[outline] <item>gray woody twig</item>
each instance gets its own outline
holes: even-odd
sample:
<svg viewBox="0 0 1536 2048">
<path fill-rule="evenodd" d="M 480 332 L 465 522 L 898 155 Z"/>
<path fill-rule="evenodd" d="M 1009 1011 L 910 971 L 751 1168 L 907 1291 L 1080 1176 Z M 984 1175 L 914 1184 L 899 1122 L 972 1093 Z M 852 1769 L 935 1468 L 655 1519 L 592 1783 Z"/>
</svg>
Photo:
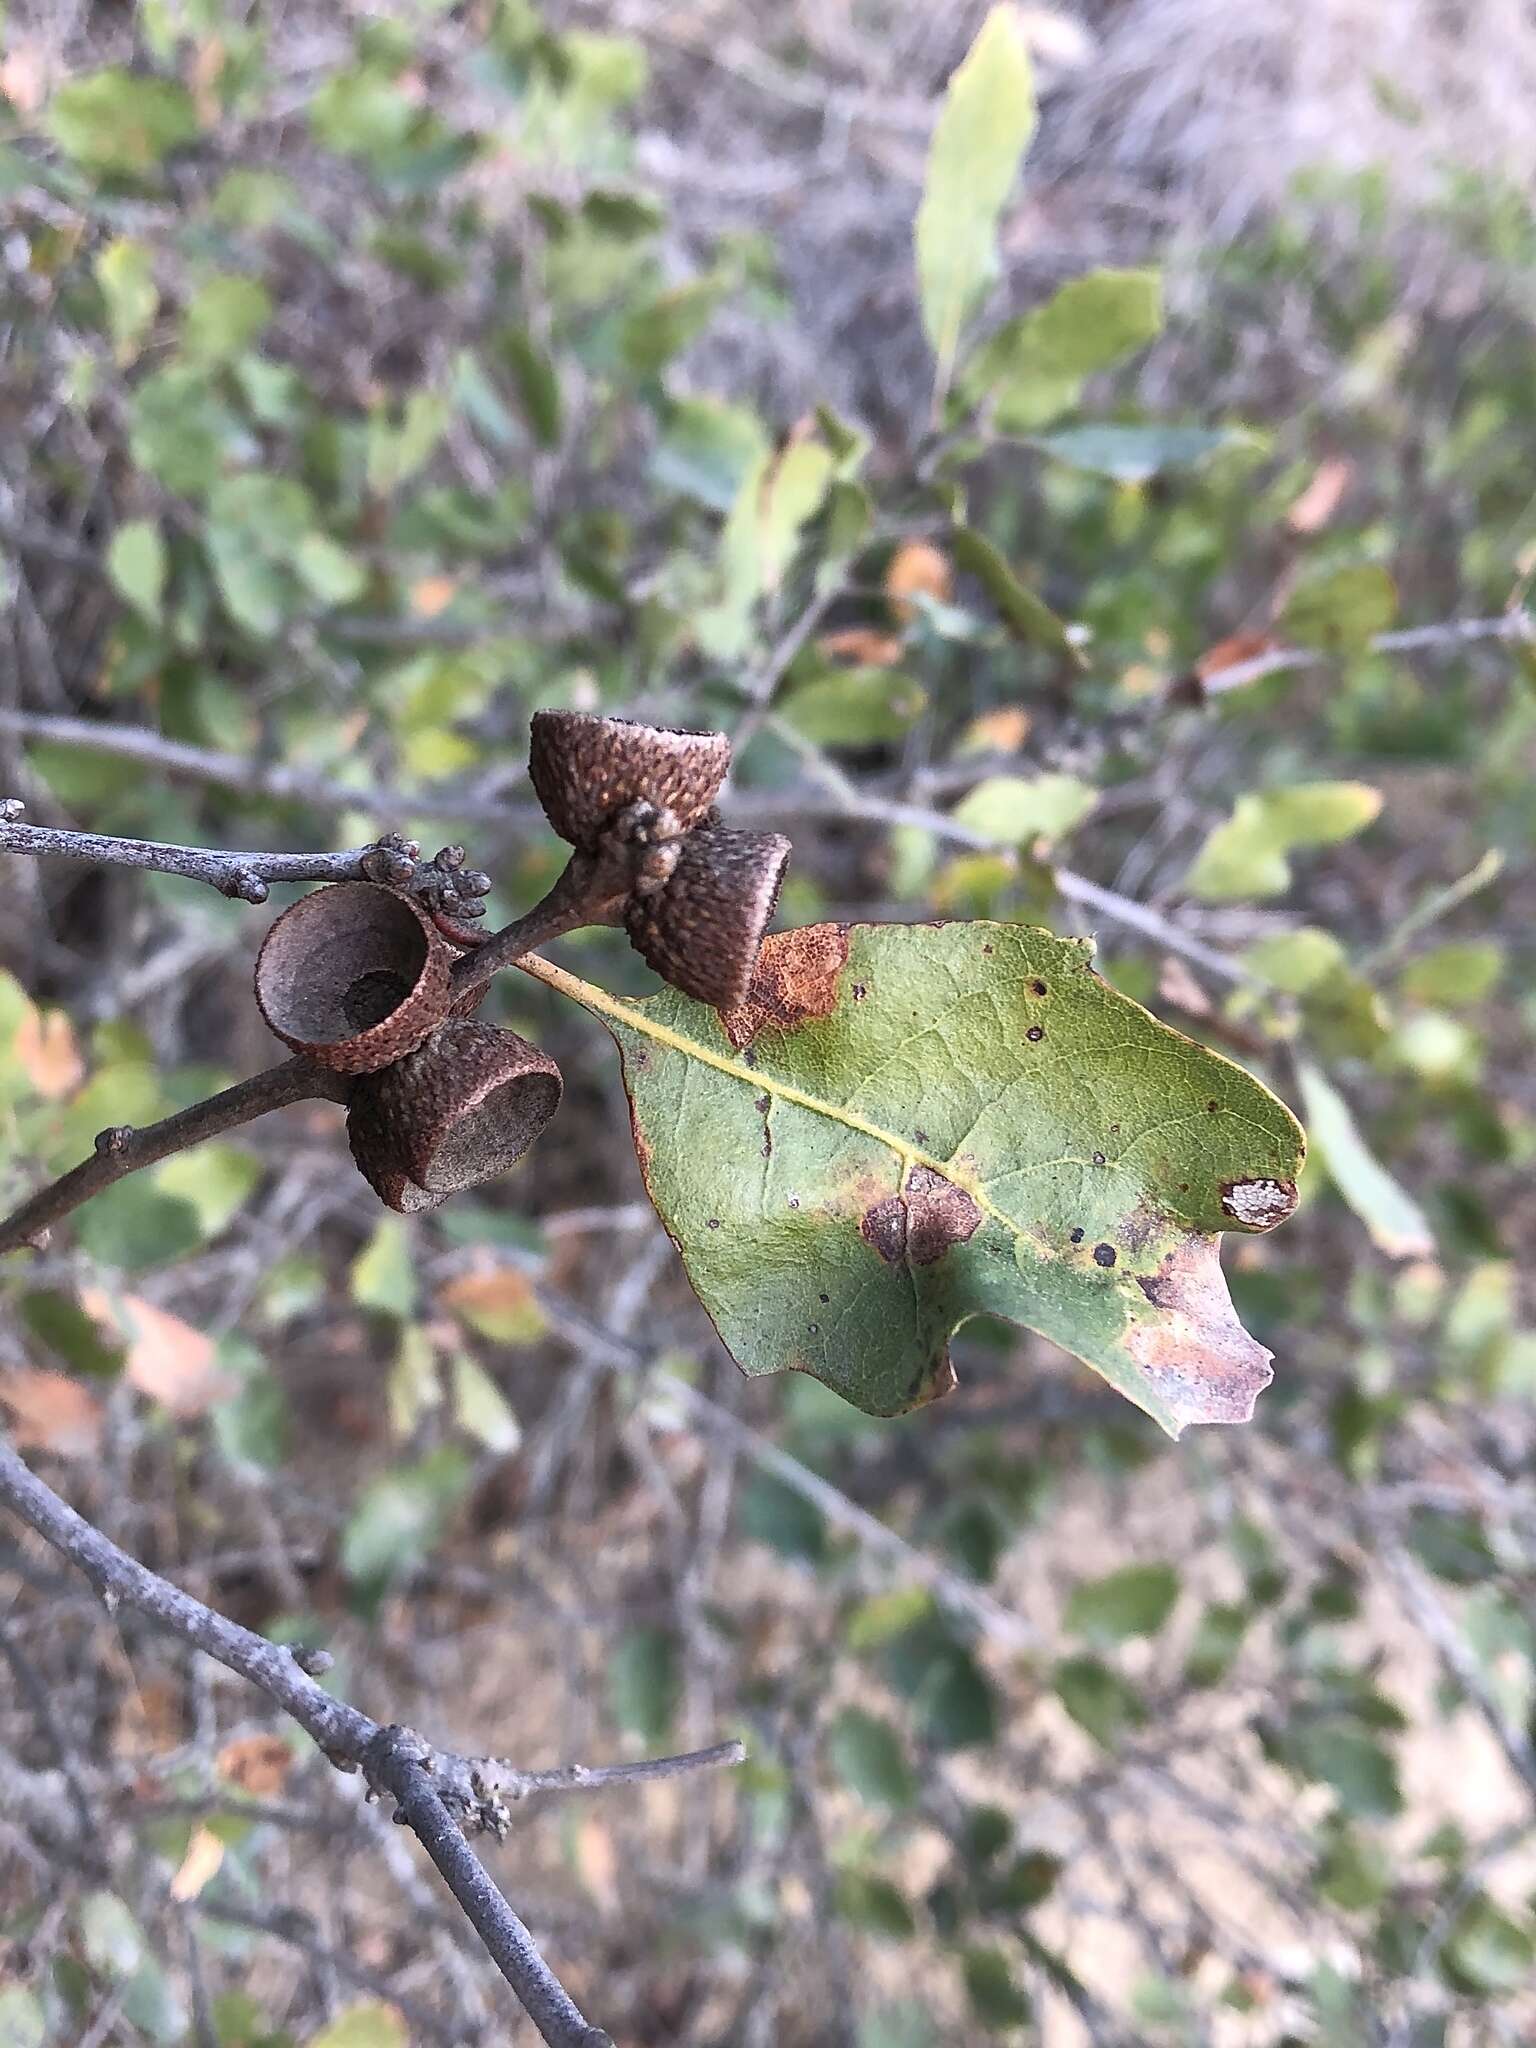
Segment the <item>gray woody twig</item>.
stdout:
<svg viewBox="0 0 1536 2048">
<path fill-rule="evenodd" d="M 501 1760 L 468 1758 L 436 1749 L 410 1729 L 383 1725 L 320 1687 L 298 1654 L 230 1621 L 136 1561 L 76 1512 L 27 1466 L 12 1445 L 0 1439 L 0 1501 L 87 1576 L 110 1610 L 129 1606 L 257 1686 L 307 1731 L 334 1765 L 363 1771 L 371 1788 L 395 1799 L 397 1820 L 415 1833 L 549 2048 L 613 2048 L 609 2035 L 589 2024 L 541 1956 L 534 1939 L 478 1860 L 465 1837 L 467 1829 L 504 1833 L 509 1819 L 499 1793 L 527 1789 L 550 1790 L 642 1773 L 632 1766 L 604 1772 L 522 1773 Z M 683 1758 L 657 1760 L 650 1775 L 742 1761 L 742 1745 L 730 1742 Z"/>
</svg>

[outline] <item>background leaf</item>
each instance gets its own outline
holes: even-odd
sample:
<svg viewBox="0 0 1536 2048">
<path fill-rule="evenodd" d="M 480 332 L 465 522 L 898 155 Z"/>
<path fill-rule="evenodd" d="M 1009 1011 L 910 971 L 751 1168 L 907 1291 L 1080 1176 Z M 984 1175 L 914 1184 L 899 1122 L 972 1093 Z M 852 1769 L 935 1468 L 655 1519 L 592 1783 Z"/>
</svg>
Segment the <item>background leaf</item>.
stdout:
<svg viewBox="0 0 1536 2048">
<path fill-rule="evenodd" d="M 919 295 L 924 326 L 938 362 L 938 389 L 947 385 L 964 323 L 995 269 L 997 223 L 1036 124 L 1032 70 L 1017 8 L 1005 1 L 989 12 L 966 58 L 952 77 L 933 137 L 915 235 Z"/>
</svg>

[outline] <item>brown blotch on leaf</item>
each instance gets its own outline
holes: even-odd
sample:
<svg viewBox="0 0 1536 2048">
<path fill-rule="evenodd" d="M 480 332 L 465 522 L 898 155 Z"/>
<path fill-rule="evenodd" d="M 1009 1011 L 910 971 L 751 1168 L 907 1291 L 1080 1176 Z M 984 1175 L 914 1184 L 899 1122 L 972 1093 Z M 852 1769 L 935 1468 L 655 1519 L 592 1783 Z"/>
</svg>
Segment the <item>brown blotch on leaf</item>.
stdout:
<svg viewBox="0 0 1536 2048">
<path fill-rule="evenodd" d="M 905 1263 L 912 1267 L 932 1265 L 953 1245 L 967 1241 L 980 1225 L 981 1211 L 972 1197 L 941 1173 L 922 1165 L 911 1168 L 902 1194 L 888 1197 L 868 1208 L 861 1221 L 860 1233 L 887 1264 Z"/>
<path fill-rule="evenodd" d="M 1255 1177 L 1224 1183 L 1221 1195 L 1221 1208 L 1240 1228 L 1257 1232 L 1267 1231 L 1286 1220 L 1297 1207 L 1298 1193 L 1294 1182 L 1270 1177 Z"/>
<path fill-rule="evenodd" d="M 1179 1429 L 1189 1422 L 1247 1422 L 1258 1394 L 1272 1381 L 1271 1353 L 1247 1334 L 1235 1314 L 1220 1265 L 1218 1238 L 1192 1234 L 1165 1256 L 1158 1274 L 1136 1277 L 1141 1292 L 1157 1315 L 1133 1318 L 1125 1344 Z"/>
<path fill-rule="evenodd" d="M 751 982 L 741 1003 L 721 1010 L 722 1027 L 735 1050 L 747 1048 L 762 1030 L 791 1032 L 805 1023 L 831 1015 L 837 1003 L 839 978 L 849 956 L 847 926 L 825 923 L 771 935 L 763 941 Z"/>
</svg>

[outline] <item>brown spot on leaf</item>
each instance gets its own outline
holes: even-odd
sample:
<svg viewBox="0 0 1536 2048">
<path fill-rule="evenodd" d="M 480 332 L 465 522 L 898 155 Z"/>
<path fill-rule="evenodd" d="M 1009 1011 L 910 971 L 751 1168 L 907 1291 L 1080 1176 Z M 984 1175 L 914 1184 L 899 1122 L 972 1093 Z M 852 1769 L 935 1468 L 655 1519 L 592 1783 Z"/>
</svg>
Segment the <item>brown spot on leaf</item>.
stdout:
<svg viewBox="0 0 1536 2048">
<path fill-rule="evenodd" d="M 789 1033 L 810 1021 L 830 1015 L 836 1006 L 839 978 L 848 958 L 847 926 L 825 923 L 768 936 L 764 941 L 746 997 L 740 1005 L 720 1013 L 723 1028 L 734 1049 L 746 1049 L 763 1029 Z"/>
<path fill-rule="evenodd" d="M 755 1107 L 759 1115 L 766 1115 L 771 1107 L 771 1097 L 765 1093 L 755 1099 Z"/>
<path fill-rule="evenodd" d="M 1117 1259 L 1117 1253 L 1114 1246 L 1106 1242 L 1100 1242 L 1094 1246 L 1093 1257 L 1096 1264 L 1107 1269 L 1115 1266 Z"/>
<path fill-rule="evenodd" d="M 1236 1317 L 1220 1266 L 1218 1239 L 1213 1236 L 1190 1235 L 1165 1257 L 1159 1274 L 1137 1277 L 1140 1290 L 1155 1314 L 1134 1317 L 1126 1339 L 1128 1351 L 1170 1413 L 1177 1429 L 1191 1422 L 1245 1422 L 1251 1418 L 1255 1399 L 1272 1380 L 1271 1353 L 1250 1337 Z"/>
<path fill-rule="evenodd" d="M 1228 1182 L 1222 1188 L 1222 1209 L 1242 1228 L 1255 1231 L 1266 1231 L 1286 1220 L 1296 1209 L 1298 1197 L 1295 1182 L 1267 1177 L 1257 1177 Z"/>
<path fill-rule="evenodd" d="M 1036 978 L 1030 984 L 1031 990 L 1036 996 L 1043 997 L 1048 994 L 1048 986 L 1043 980 Z"/>
<path fill-rule="evenodd" d="M 1085 1235 L 1085 1231 L 1083 1227 L 1074 1227 L 1070 1233 L 1070 1242 L 1075 1245 L 1080 1244 L 1083 1240 Z"/>
<path fill-rule="evenodd" d="M 897 1264 L 905 1257 L 907 1234 L 906 1206 L 900 1196 L 891 1196 L 867 1209 L 860 1223 L 860 1233 L 886 1264 Z"/>
<path fill-rule="evenodd" d="M 914 1267 L 935 1264 L 952 1245 L 968 1241 L 979 1225 L 982 1213 L 972 1197 L 941 1173 L 922 1165 L 911 1168 L 902 1195 L 889 1196 L 869 1207 L 860 1224 L 861 1234 L 887 1264 L 905 1263 Z"/>
<path fill-rule="evenodd" d="M 1043 1028 L 1037 1025 L 1029 1028 L 1026 1032 L 1026 1038 L 1033 1043 L 1037 1043 L 1044 1039 L 1045 1033 Z"/>
</svg>

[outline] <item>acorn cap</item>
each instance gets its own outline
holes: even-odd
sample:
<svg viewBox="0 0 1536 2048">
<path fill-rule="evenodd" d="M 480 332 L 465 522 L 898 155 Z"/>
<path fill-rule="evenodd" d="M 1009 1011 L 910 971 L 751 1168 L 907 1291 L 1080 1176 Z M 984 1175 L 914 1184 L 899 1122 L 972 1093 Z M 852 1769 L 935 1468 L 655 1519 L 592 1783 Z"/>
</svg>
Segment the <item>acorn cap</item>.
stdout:
<svg viewBox="0 0 1536 2048">
<path fill-rule="evenodd" d="M 517 1033 L 465 1019 L 450 1019 L 439 1025 L 423 1046 L 381 1072 L 361 1079 L 352 1091 L 347 1126 L 353 1156 L 361 1172 L 389 1206 L 403 1212 L 433 1207 L 450 1195 L 501 1176 L 530 1148 L 554 1114 L 562 1095 L 563 1080 L 556 1064 Z"/>
<path fill-rule="evenodd" d="M 732 745 L 724 734 L 667 729 L 608 715 L 546 710 L 535 713 L 531 722 L 529 777 L 554 831 L 573 844 L 589 848 L 615 815 L 638 801 L 672 813 L 684 832 L 702 819 L 713 803 L 729 769 Z"/>
<path fill-rule="evenodd" d="M 697 827 L 682 844 L 673 874 L 654 895 L 632 897 L 624 918 L 632 944 L 658 974 L 681 992 L 719 1008 L 732 1008 L 744 1000 L 791 852 L 791 841 L 779 834 L 735 830 L 714 823 Z"/>
<path fill-rule="evenodd" d="M 385 886 L 364 882 L 331 884 L 302 898 L 273 922 L 257 958 L 254 993 L 263 1018 L 279 1039 L 319 1064 L 346 1074 L 379 1070 L 419 1046 L 447 1011 L 453 953 L 422 908 L 411 898 Z"/>
</svg>

